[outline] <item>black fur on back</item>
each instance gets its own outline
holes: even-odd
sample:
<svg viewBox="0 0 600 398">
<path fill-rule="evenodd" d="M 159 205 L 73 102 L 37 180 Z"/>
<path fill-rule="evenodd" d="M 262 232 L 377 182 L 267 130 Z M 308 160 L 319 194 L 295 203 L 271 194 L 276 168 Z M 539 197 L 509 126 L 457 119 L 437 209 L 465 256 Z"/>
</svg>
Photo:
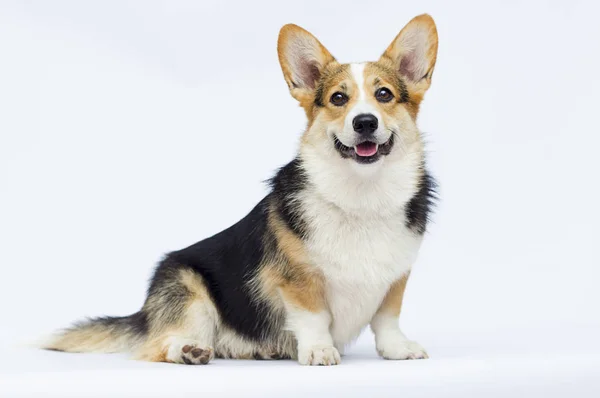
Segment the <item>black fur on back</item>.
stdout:
<svg viewBox="0 0 600 398">
<path fill-rule="evenodd" d="M 273 239 L 267 225 L 267 217 L 270 198 L 268 195 L 244 218 L 226 230 L 186 248 L 169 254 L 159 267 L 156 274 L 160 275 L 161 267 L 189 267 L 201 275 L 224 323 L 247 338 L 256 341 L 263 341 L 274 333 L 277 326 L 270 315 L 271 309 L 266 304 L 256 300 L 249 283 L 257 273 L 266 252 L 265 240 Z M 153 283 L 161 284 L 156 279 Z"/>
<path fill-rule="evenodd" d="M 306 225 L 302 218 L 301 210 L 296 195 L 307 187 L 308 179 L 302 167 L 301 160 L 297 158 L 291 162 L 279 169 L 273 178 L 269 182 L 272 189 L 272 197 L 277 210 L 280 217 L 292 231 L 301 237 L 304 237 L 306 233 Z"/>
<path fill-rule="evenodd" d="M 305 233 L 305 227 L 294 196 L 306 187 L 307 181 L 299 159 L 296 159 L 282 167 L 270 181 L 272 190 L 248 215 L 228 229 L 184 249 L 170 253 L 157 268 L 149 291 L 149 295 L 159 291 L 162 284 L 169 273 L 169 269 L 187 266 L 201 275 L 224 323 L 240 334 L 251 340 L 262 341 L 279 332 L 281 327 L 277 315 L 268 304 L 257 299 L 250 282 L 257 274 L 264 259 L 273 256 L 277 249 L 274 235 L 268 224 L 268 213 L 272 207 L 292 231 L 301 236 Z"/>
<path fill-rule="evenodd" d="M 419 189 L 413 198 L 408 203 L 405 210 L 406 218 L 406 226 L 419 234 L 424 234 L 426 231 L 432 209 L 437 199 L 437 191 L 436 193 L 437 184 L 432 176 L 431 176 L 425 168 L 424 170 L 419 183 Z"/>
</svg>

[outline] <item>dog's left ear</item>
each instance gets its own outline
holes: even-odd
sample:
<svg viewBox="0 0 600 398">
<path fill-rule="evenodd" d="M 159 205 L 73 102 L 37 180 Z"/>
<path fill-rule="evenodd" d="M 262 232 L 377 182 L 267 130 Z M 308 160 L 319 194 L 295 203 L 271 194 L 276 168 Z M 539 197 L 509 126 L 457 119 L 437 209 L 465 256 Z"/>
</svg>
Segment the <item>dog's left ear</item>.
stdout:
<svg viewBox="0 0 600 398">
<path fill-rule="evenodd" d="M 423 14 L 412 19 L 400 32 L 386 50 L 381 58 L 392 62 L 393 66 L 406 80 L 416 90 L 424 93 L 430 86 L 437 55 L 438 43 L 437 29 L 433 18 L 427 14 Z"/>
<path fill-rule="evenodd" d="M 302 102 L 313 97 L 314 92 L 316 85 L 320 78 L 324 67 L 329 63 L 336 60 L 329 52 L 311 33 L 296 25 L 292 24 L 288 24 L 281 28 L 278 40 L 278 53 L 279 59 L 284 76 L 293 97 Z"/>
</svg>

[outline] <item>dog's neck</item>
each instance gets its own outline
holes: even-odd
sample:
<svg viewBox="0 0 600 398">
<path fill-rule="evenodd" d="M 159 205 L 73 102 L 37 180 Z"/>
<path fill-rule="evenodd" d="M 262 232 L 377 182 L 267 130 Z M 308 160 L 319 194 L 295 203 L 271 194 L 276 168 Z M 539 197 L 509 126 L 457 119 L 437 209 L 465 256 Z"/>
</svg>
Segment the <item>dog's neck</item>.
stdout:
<svg viewBox="0 0 600 398">
<path fill-rule="evenodd" d="M 354 217 L 388 217 L 403 213 L 406 205 L 416 194 L 423 171 L 423 148 L 419 141 L 414 144 L 380 160 L 374 164 L 359 164 L 350 159 L 342 159 L 336 152 L 322 153 L 328 149 L 305 146 L 301 149 L 299 156 L 308 179 L 309 187 L 325 201 L 330 203 L 344 212 Z"/>
</svg>

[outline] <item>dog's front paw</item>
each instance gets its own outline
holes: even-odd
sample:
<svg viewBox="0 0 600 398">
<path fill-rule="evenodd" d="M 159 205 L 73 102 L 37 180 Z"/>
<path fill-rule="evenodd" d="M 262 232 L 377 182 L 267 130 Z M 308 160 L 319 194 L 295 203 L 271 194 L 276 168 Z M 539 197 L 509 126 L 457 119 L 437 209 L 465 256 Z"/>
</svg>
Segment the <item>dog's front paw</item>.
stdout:
<svg viewBox="0 0 600 398">
<path fill-rule="evenodd" d="M 302 365 L 323 365 L 327 366 L 332 365 L 336 365 L 341 362 L 340 355 L 338 351 L 335 347 L 331 346 L 313 346 L 305 348 L 299 349 L 298 356 L 298 362 Z"/>
<path fill-rule="evenodd" d="M 396 360 L 419 359 L 424 359 L 428 358 L 428 355 L 422 346 L 417 343 L 416 342 L 404 339 L 388 339 L 378 343 L 377 348 L 378 354 L 385 359 Z"/>
</svg>

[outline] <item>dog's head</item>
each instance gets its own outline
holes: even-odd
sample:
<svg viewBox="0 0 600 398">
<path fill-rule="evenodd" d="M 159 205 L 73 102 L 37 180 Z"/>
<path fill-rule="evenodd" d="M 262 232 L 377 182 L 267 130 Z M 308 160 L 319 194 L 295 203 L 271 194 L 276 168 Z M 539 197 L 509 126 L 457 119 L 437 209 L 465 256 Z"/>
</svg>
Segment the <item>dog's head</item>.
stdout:
<svg viewBox="0 0 600 398">
<path fill-rule="evenodd" d="M 334 157 L 340 162 L 351 162 L 353 170 L 376 169 L 389 159 L 400 158 L 409 147 L 420 140 L 415 124 L 420 102 L 430 85 L 436 59 L 438 41 L 435 23 L 429 15 L 420 15 L 406 25 L 376 62 L 340 64 L 312 34 L 294 24 L 286 25 L 281 29 L 278 42 L 278 53 L 281 66 L 292 96 L 299 101 L 306 113 L 309 121 L 308 128 L 303 137 L 301 150 L 313 157 Z"/>
</svg>

